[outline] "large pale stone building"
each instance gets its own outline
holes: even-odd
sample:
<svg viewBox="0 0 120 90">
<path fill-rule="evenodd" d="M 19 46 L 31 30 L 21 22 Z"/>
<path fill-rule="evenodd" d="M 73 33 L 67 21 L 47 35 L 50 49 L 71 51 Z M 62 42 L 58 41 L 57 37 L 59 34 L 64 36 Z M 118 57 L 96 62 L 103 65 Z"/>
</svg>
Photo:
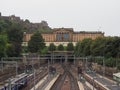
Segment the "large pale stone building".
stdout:
<svg viewBox="0 0 120 90">
<path fill-rule="evenodd" d="M 98 37 L 104 37 L 104 33 L 99 31 L 100 32 L 89 32 L 83 31 L 77 32 L 73 31 L 73 28 L 55 28 L 51 31 L 53 32 L 49 32 L 41 33 L 44 40 L 45 40 L 46 46 L 49 46 L 50 43 L 54 43 L 57 47 L 59 44 L 63 44 L 65 47 L 67 44 L 67 43 L 71 42 L 75 45 L 77 42 L 82 40 L 86 38 L 96 39 Z M 23 41 L 23 45 L 27 45 L 28 42 L 33 34 L 34 33 L 24 33 Z"/>
</svg>

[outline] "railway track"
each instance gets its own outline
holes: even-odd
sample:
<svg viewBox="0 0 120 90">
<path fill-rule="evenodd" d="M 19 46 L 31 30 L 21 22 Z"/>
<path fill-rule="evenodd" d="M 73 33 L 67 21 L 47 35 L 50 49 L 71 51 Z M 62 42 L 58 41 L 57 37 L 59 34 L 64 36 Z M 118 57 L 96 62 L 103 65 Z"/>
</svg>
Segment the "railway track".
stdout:
<svg viewBox="0 0 120 90">
<path fill-rule="evenodd" d="M 107 88 L 102 85 L 102 84 L 95 80 L 94 81 L 93 83 L 93 78 L 88 75 L 85 73 L 83 73 L 83 76 L 91 85 L 94 84 L 94 87 L 99 90 L 109 90 Z"/>
<path fill-rule="evenodd" d="M 16 75 L 16 74 L 15 70 L 10 70 L 10 71 L 0 74 L 0 82 L 3 82 L 9 78 Z"/>
<path fill-rule="evenodd" d="M 79 78 L 78 79 L 78 74 L 77 67 L 76 67 L 73 65 L 71 65 L 71 71 L 70 69 L 71 73 L 71 75 L 72 73 L 74 77 L 78 80 Z M 83 86 L 84 90 L 91 90 L 91 88 L 87 86 L 84 82 L 81 82 Z M 80 82 L 80 81 L 79 80 L 79 82 Z M 81 89 L 80 88 L 80 90 L 81 90 Z"/>
<path fill-rule="evenodd" d="M 35 79 L 33 74 L 32 73 L 30 77 L 29 75 L 28 81 L 26 86 L 22 87 L 22 89 L 20 90 L 30 90 L 34 85 L 34 78 L 35 80 L 35 84 L 36 84 L 48 74 L 47 69 L 46 69 L 36 72 L 35 77 Z"/>
<path fill-rule="evenodd" d="M 10 68 L 4 71 L 5 72 L 0 72 L 0 83 L 1 83 L 5 82 L 8 78 L 16 76 L 16 69 L 15 68 L 13 69 L 14 68 Z M 24 68 L 26 67 L 21 64 L 18 68 L 17 72 L 18 70 L 18 74 L 19 74 L 23 73 L 26 68 Z M 45 64 L 41 64 L 42 67 L 44 67 L 48 65 L 44 63 Z M 38 66 L 37 68 L 38 65 L 34 65 L 37 70 Z"/>
<path fill-rule="evenodd" d="M 50 90 L 79 90 L 79 88 L 77 82 L 77 78 L 76 80 L 72 74 L 71 75 L 70 69 L 70 65 L 66 64 L 67 65 L 63 65 L 64 73 L 60 75 L 54 84 L 51 88 Z"/>
</svg>

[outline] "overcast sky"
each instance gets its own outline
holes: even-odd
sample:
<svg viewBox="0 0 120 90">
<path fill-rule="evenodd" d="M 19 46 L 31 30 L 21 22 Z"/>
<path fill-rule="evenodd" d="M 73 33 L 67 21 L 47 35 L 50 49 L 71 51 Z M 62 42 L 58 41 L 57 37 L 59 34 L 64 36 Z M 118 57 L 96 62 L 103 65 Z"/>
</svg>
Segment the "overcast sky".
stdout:
<svg viewBox="0 0 120 90">
<path fill-rule="evenodd" d="M 19 16 L 23 19 L 28 19 L 32 22 L 41 22 L 41 20 L 43 20 L 47 21 L 50 27 L 53 28 L 69 27 L 74 28 L 75 31 L 101 31 L 105 32 L 105 35 L 114 36 L 120 36 L 120 0 L 0 0 L 0 11 L 4 17 L 5 16 L 14 15 Z"/>
</svg>

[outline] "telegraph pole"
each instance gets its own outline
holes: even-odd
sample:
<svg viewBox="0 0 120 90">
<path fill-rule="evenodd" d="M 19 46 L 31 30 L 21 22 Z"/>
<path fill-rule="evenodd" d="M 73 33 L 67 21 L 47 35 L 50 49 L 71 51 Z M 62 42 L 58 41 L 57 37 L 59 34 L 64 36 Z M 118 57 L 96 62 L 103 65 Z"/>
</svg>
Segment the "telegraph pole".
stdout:
<svg viewBox="0 0 120 90">
<path fill-rule="evenodd" d="M 11 90 L 11 79 L 9 77 L 9 85 L 8 90 Z"/>
</svg>

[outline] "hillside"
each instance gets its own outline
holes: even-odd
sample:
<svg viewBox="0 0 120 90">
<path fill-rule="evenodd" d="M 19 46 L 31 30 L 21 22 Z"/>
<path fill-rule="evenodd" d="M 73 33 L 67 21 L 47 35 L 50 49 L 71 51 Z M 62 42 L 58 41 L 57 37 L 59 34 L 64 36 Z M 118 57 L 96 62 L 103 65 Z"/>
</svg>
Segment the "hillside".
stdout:
<svg viewBox="0 0 120 90">
<path fill-rule="evenodd" d="M 28 33 L 32 33 L 37 31 L 38 30 L 42 32 L 47 32 L 45 31 L 50 32 L 52 29 L 47 25 L 49 24 L 45 21 L 42 21 L 38 23 L 33 23 L 28 20 L 29 19 L 24 20 L 19 17 L 14 15 L 8 16 L 2 16 L 0 12 L 0 21 L 3 20 L 1 21 L 9 24 L 11 23 L 15 23 L 19 25 L 24 29 L 22 30 Z M 1 25 L 0 24 L 0 26 L 1 26 Z"/>
</svg>

